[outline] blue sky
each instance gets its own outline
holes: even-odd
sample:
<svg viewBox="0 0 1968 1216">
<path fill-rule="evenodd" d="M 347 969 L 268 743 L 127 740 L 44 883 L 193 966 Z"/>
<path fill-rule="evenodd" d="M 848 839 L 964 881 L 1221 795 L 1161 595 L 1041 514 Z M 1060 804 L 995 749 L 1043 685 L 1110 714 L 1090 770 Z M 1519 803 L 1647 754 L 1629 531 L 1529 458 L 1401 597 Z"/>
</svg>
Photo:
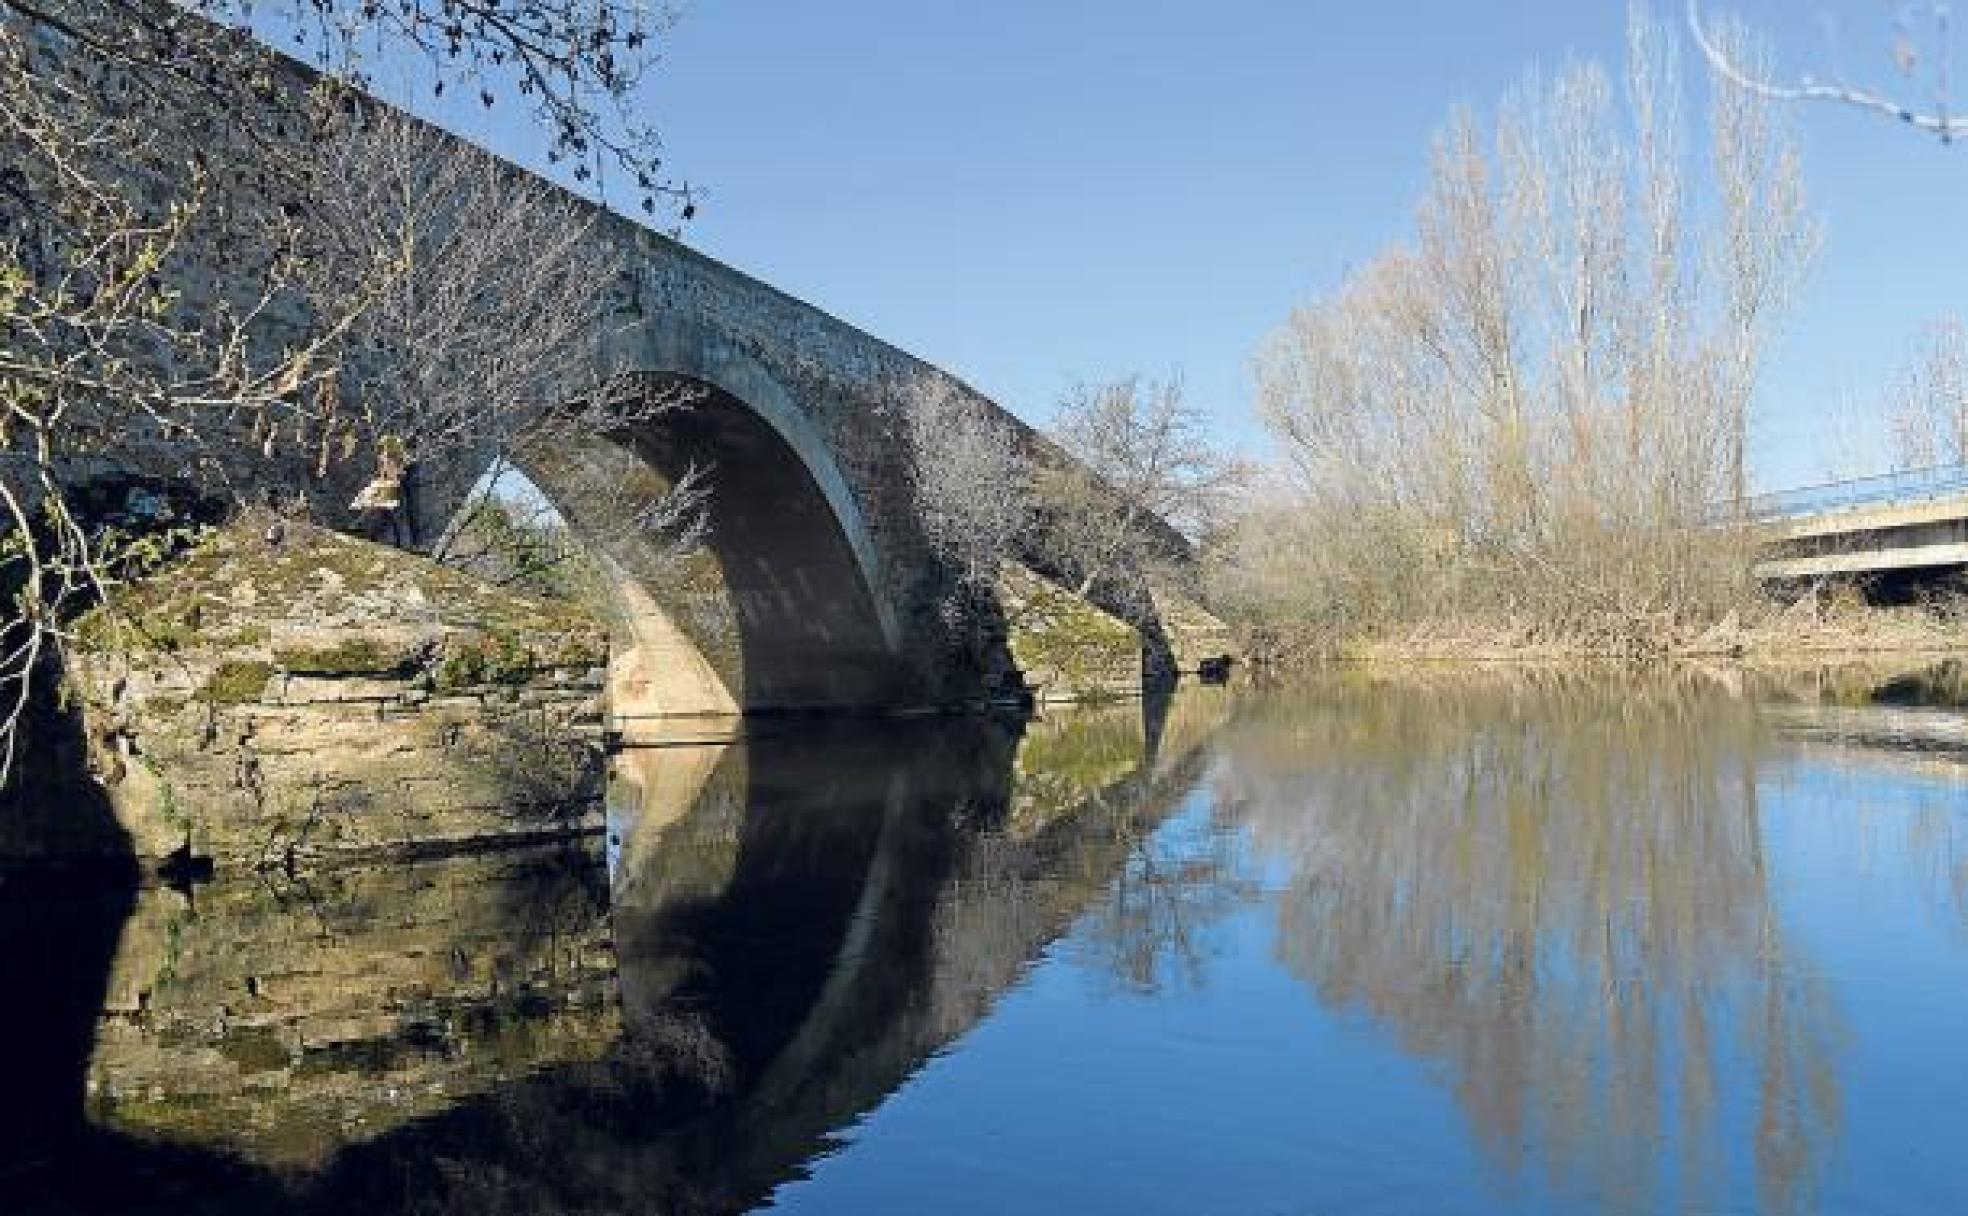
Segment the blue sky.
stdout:
<svg viewBox="0 0 1968 1216">
<path fill-rule="evenodd" d="M 686 241 L 960 375 L 1028 419 L 1040 423 L 1073 380 L 1179 369 L 1228 442 L 1257 450 L 1263 438 L 1251 415 L 1250 354 L 1286 313 L 1408 230 L 1430 136 L 1455 102 L 1490 105 L 1533 64 L 1555 69 L 1569 54 L 1619 62 L 1624 0 L 1369 3 L 1119 0 L 948 2 L 941 0 L 695 0 L 645 92 L 675 169 L 709 195 Z M 1948 147 L 1872 118 L 1824 106 L 1800 111 L 1810 187 L 1827 236 L 1815 273 L 1766 374 L 1755 451 L 1758 480 L 1772 487 L 1819 479 L 1838 411 L 1864 415 L 1925 324 L 1968 305 L 1968 147 Z M 1772 33 L 1788 66 L 1824 71 L 1834 54 L 1859 78 L 1886 64 L 1889 35 L 1876 0 L 1743 0 L 1735 9 Z M 535 140 L 516 125 L 480 129 L 500 151 L 529 162 Z M 1690 50 L 1684 61 L 1694 115 L 1707 82 Z"/>
</svg>

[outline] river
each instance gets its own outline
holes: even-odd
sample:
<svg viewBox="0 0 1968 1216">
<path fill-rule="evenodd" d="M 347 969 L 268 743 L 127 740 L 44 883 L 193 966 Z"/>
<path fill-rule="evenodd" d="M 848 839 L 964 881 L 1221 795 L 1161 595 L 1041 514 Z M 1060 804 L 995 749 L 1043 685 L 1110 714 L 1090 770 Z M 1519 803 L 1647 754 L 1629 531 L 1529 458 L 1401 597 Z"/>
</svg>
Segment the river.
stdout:
<svg viewBox="0 0 1968 1216">
<path fill-rule="evenodd" d="M 1968 1211 L 1968 678 L 1944 666 L 1752 673 L 1726 668 L 1639 672 L 1333 671 L 1270 690 L 1192 689 L 1169 699 L 1052 710 L 1028 725 L 977 721 L 767 728 L 740 742 L 634 749 L 617 759 L 606 837 L 563 845 L 304 874 L 223 874 L 174 886 L 13 874 L 0 881 L 0 942 L 12 979 L 0 997 L 0 1211 L 448 1213 L 592 1212 L 991 1213 L 1955 1213 Z"/>
</svg>

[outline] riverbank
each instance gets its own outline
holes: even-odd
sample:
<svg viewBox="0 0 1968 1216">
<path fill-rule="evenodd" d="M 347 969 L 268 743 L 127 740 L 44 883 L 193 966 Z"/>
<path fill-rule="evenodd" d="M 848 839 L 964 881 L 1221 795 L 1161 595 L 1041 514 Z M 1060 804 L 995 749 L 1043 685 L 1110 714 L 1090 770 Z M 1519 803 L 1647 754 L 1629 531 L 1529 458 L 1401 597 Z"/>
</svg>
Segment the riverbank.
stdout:
<svg viewBox="0 0 1968 1216">
<path fill-rule="evenodd" d="M 1817 662 L 1852 655 L 1968 655 L 1968 595 L 1938 595 L 1914 604 L 1869 605 L 1847 589 L 1809 592 L 1789 600 L 1752 602 L 1709 621 L 1629 620 L 1618 622 L 1556 622 L 1542 618 L 1437 618 L 1343 638 L 1277 624 L 1244 629 L 1244 647 L 1255 665 L 1281 668 L 1333 661 L 1380 663 L 1455 662 L 1491 663 L 1626 660 L 1726 659 Z"/>
</svg>

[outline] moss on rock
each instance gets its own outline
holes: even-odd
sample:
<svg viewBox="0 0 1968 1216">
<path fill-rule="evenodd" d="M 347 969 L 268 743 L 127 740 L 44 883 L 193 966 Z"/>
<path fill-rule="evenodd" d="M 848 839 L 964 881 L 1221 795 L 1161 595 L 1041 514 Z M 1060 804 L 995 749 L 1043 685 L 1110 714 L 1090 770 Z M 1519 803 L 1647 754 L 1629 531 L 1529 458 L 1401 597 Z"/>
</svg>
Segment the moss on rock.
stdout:
<svg viewBox="0 0 1968 1216">
<path fill-rule="evenodd" d="M 282 670 L 294 675 L 378 675 L 397 674 L 416 668 L 419 656 L 414 649 L 389 644 L 377 637 L 358 635 L 321 647 L 277 646 L 273 649 L 273 661 Z"/>
<path fill-rule="evenodd" d="M 252 516 L 218 529 L 81 620 L 67 675 L 101 745 L 91 750 L 118 822 L 140 855 L 157 858 L 188 844 L 206 855 L 261 864 L 286 849 L 327 855 L 578 827 L 599 777 L 606 627 L 580 604 L 514 594 L 407 552 L 288 521 Z M 432 690 L 498 695 L 433 698 Z"/>
<path fill-rule="evenodd" d="M 434 685 L 439 692 L 448 692 L 477 685 L 514 685 L 522 683 L 537 669 L 553 665 L 539 661 L 530 648 L 511 633 L 494 632 L 448 639 L 434 675 Z"/>
<path fill-rule="evenodd" d="M 1000 594 L 1011 623 L 1007 640 L 1014 662 L 1041 698 L 1090 700 L 1139 692 L 1141 681 L 1143 640 L 1134 628 L 1064 588 L 1022 569 L 1007 568 L 1001 579 Z"/>
<path fill-rule="evenodd" d="M 254 660 L 229 660 L 220 663 L 194 694 L 198 700 L 215 705 L 227 706 L 244 704 L 259 700 L 264 694 L 268 683 L 275 673 L 274 668 L 266 662 Z"/>
</svg>

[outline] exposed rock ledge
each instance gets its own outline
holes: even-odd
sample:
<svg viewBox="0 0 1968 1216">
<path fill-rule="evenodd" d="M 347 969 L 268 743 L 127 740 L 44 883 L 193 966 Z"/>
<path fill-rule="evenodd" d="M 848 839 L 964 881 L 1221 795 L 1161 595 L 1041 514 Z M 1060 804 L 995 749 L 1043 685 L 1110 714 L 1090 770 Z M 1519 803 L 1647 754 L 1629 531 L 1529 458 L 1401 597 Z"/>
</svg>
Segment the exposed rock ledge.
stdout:
<svg viewBox="0 0 1968 1216">
<path fill-rule="evenodd" d="M 598 827 L 607 642 L 604 627 L 580 608 L 503 592 L 414 555 L 312 527 L 260 517 L 231 524 L 79 624 L 70 652 L 70 690 L 82 703 L 91 770 L 138 857 L 156 858 L 182 851 L 232 864 L 291 865 L 302 860 L 538 837 Z"/>
</svg>

